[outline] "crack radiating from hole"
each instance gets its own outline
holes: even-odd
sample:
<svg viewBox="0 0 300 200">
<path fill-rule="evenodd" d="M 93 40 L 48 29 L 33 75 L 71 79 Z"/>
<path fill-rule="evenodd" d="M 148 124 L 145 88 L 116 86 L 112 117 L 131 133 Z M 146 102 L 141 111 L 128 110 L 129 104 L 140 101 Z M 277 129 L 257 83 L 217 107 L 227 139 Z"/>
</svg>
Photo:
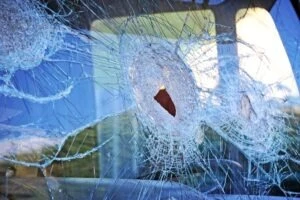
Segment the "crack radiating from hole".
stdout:
<svg viewBox="0 0 300 200">
<path fill-rule="evenodd" d="M 166 90 L 166 88 L 162 87 L 154 97 L 154 98 L 168 113 L 174 117 L 176 116 L 176 108 L 174 103 L 171 98 L 169 94 Z"/>
</svg>

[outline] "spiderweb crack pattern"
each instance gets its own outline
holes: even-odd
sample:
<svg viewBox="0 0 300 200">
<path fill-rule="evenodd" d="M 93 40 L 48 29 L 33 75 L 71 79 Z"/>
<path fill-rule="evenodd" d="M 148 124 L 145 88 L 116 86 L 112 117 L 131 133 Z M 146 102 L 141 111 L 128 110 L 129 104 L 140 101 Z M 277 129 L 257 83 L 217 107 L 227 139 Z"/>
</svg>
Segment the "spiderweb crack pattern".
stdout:
<svg viewBox="0 0 300 200">
<path fill-rule="evenodd" d="M 48 176 L 46 168 L 57 162 L 77 161 L 96 154 L 107 158 L 106 169 L 102 174 L 112 174 L 116 167 L 122 168 L 115 178 L 114 183 L 117 189 L 107 192 L 103 195 L 108 198 L 117 194 L 121 184 L 125 185 L 122 180 L 128 169 L 121 166 L 119 158 L 132 159 L 137 168 L 134 178 L 157 180 L 157 184 L 176 182 L 190 186 L 194 191 L 205 194 L 222 194 L 231 193 L 267 195 L 274 184 L 286 195 L 300 195 L 286 188 L 283 182 L 292 176 L 299 185 L 298 171 L 300 162 L 299 153 L 299 127 L 296 116 L 283 112 L 280 106 L 285 102 L 281 99 L 272 96 L 275 87 L 283 93 L 287 91 L 278 84 L 268 85 L 261 82 L 255 77 L 247 73 L 246 64 L 249 58 L 257 59 L 259 67 L 270 68 L 267 58 L 252 45 L 236 38 L 229 32 L 216 35 L 212 27 L 221 26 L 212 22 L 209 16 L 204 16 L 196 11 L 178 12 L 171 13 L 171 17 L 166 13 L 157 14 L 147 13 L 147 8 L 141 9 L 145 12 L 141 15 L 136 14 L 132 5 L 127 2 L 123 12 L 129 12 L 129 16 L 115 18 L 109 15 L 112 7 L 99 4 L 95 1 L 80 1 L 85 11 L 102 21 L 99 32 L 74 29 L 68 26 L 71 22 L 64 23 L 64 15 L 60 21 L 45 11 L 46 5 L 34 0 L 26 2 L 2 0 L 0 6 L 6 8 L 0 14 L 0 25 L 4 27 L 0 32 L 0 65 L 1 77 L 0 94 L 6 97 L 22 99 L 38 105 L 51 104 L 53 110 L 58 109 L 56 102 L 61 102 L 72 111 L 73 116 L 66 119 L 76 126 L 65 128 L 63 122 L 58 129 L 49 131 L 45 121 L 36 121 L 31 124 L 12 126 L 3 126 L 1 130 L 12 129 L 23 133 L 33 131 L 36 135 L 47 139 L 51 133 L 57 146 L 42 153 L 42 157 L 26 159 L 19 158 L 15 155 L 3 156 L 1 160 L 9 161 L 17 165 L 41 168 L 44 176 Z M 119 98 L 131 102 L 130 106 L 124 106 L 118 112 L 110 111 L 100 116 L 94 116 L 94 111 L 83 115 L 68 98 L 79 83 L 89 81 Z M 12 84 L 19 71 L 32 72 L 34 80 L 39 80 L 39 76 L 50 82 L 51 75 L 46 75 L 39 71 L 39 65 L 46 61 L 56 83 L 48 85 L 45 93 L 40 92 L 32 93 L 21 90 Z M 101 134 L 108 134 L 107 138 L 86 148 L 84 144 L 89 135 L 83 131 L 94 129 L 98 123 L 102 123 L 111 118 L 119 119 L 104 125 Z M 167 91 L 176 108 L 176 115 L 172 116 L 154 98 L 162 87 Z M 219 54 L 216 47 L 224 45 L 228 49 L 232 45 L 240 45 L 248 50 L 247 54 L 240 56 L 229 53 L 224 55 Z M 76 44 L 66 39 L 68 34 L 102 50 L 99 55 L 80 43 Z M 54 177 L 49 177 L 47 183 L 51 194 L 62 190 Z M 239 161 L 228 156 L 229 144 L 242 155 Z M 89 74 L 84 71 L 92 65 L 104 74 Z M 93 57 L 93 61 L 78 61 L 64 52 L 85 58 Z M 89 196 L 91 200 L 103 181 L 101 177 Z M 146 197 L 150 189 L 145 186 L 139 192 L 140 197 Z M 126 147 L 135 149 L 131 156 L 123 155 Z M 157 2 L 149 0 L 146 5 L 152 5 L 154 11 L 159 8 Z M 131 121 L 122 116 L 123 111 L 132 112 Z M 131 129 L 130 141 L 124 140 L 126 129 Z M 118 123 L 125 123 L 124 129 L 117 131 Z M 110 82 L 98 81 L 102 79 L 117 79 Z M 58 63 L 66 63 L 70 66 L 65 68 Z M 172 2 L 168 1 L 170 9 L 174 9 Z M 77 69 L 75 79 L 70 75 Z M 68 143 L 69 146 L 65 153 L 63 147 Z M 238 192 L 232 192 L 231 188 L 238 188 Z M 137 121 L 138 130 L 133 124 Z M 172 17 L 179 20 L 174 23 Z M 78 138 L 83 140 L 76 144 Z M 238 65 L 238 70 L 232 71 Z M 107 97 L 101 96 L 101 101 Z M 76 153 L 71 153 L 74 147 Z M 62 4 L 67 2 L 57 1 Z"/>
<path fill-rule="evenodd" d="M 137 117 L 147 132 L 145 140 L 147 155 L 145 159 L 149 160 L 153 167 L 153 171 L 162 171 L 161 179 L 167 178 L 167 173 L 179 176 L 186 176 L 186 169 L 194 163 L 207 163 L 204 152 L 199 151 L 199 147 L 203 142 L 206 133 L 200 127 L 204 125 L 208 126 L 228 142 L 234 144 L 244 155 L 249 161 L 258 167 L 268 181 L 273 182 L 274 171 L 263 170 L 259 165 L 270 164 L 275 168 L 278 161 L 285 157 L 289 157 L 288 150 L 290 139 L 285 136 L 289 128 L 286 122 L 291 117 L 280 109 L 280 105 L 284 101 L 272 97 L 274 90 L 273 86 L 263 84 L 247 73 L 243 65 L 249 57 L 259 60 L 259 65 L 269 68 L 268 60 L 250 44 L 235 39 L 229 34 L 214 36 L 205 35 L 201 37 L 191 34 L 186 38 L 166 42 L 162 33 L 163 39 L 158 39 L 159 33 L 147 30 L 147 23 L 151 23 L 153 30 L 159 30 L 162 23 L 159 18 L 145 20 L 144 16 L 129 19 L 125 22 L 125 27 L 122 31 L 121 39 L 121 58 L 123 67 L 128 75 L 127 81 L 132 89 L 132 97 L 137 105 Z M 174 126 L 171 121 L 173 117 L 157 104 L 152 98 L 162 85 L 166 88 L 176 105 L 183 105 L 176 110 L 182 110 L 186 113 L 194 112 L 186 118 L 178 120 Z M 227 55 L 215 57 L 218 52 L 213 48 L 217 41 L 221 43 L 236 43 L 249 49 L 250 53 L 243 56 Z M 223 70 L 222 77 L 217 76 L 220 69 L 231 69 L 239 63 L 240 70 L 236 74 L 229 70 Z M 201 165 L 201 168 L 213 177 L 214 172 Z M 222 85 L 216 88 L 218 79 L 222 79 Z M 176 127 L 185 127 L 177 135 Z M 189 74 L 189 78 L 180 81 L 184 74 Z M 214 157 L 223 160 L 219 151 Z M 188 131 L 189 125 L 197 128 L 192 131 Z M 191 100 L 185 99 L 185 94 L 189 95 Z M 181 63 L 184 67 L 173 67 Z M 192 85 L 188 83 L 187 79 L 192 80 Z M 176 74 L 176 69 L 180 69 L 180 73 Z M 169 50 L 164 50 L 169 43 Z M 169 59 L 170 54 L 176 56 Z M 133 32 L 132 27 L 138 27 Z M 149 36 L 143 34 L 149 32 Z M 166 65 L 171 67 L 164 69 Z M 207 152 L 213 152 L 211 148 Z M 281 185 L 279 180 L 276 184 Z M 221 171 L 226 172 L 222 167 Z M 286 88 L 282 88 L 283 93 Z M 251 177 L 251 172 L 247 175 Z M 184 122 L 188 119 L 189 123 Z"/>
<path fill-rule="evenodd" d="M 62 25 L 56 20 L 54 16 L 48 15 L 45 10 L 43 4 L 35 0 L 25 2 L 17 0 L 11 1 L 3 0 L 0 5 L 3 9 L 0 16 L 1 34 L 0 32 L 1 38 L 0 46 L 1 50 L 0 55 L 0 69 L 3 75 L 0 78 L 5 84 L 0 86 L 1 93 L 5 95 L 29 100 L 33 102 L 44 103 L 60 99 L 70 94 L 73 85 L 68 85 L 62 90 L 48 96 L 39 96 L 25 92 L 18 88 L 13 81 L 18 71 L 28 71 L 38 67 L 43 62 L 47 60 L 51 60 L 52 56 L 59 50 L 63 48 L 63 40 L 68 28 Z"/>
</svg>

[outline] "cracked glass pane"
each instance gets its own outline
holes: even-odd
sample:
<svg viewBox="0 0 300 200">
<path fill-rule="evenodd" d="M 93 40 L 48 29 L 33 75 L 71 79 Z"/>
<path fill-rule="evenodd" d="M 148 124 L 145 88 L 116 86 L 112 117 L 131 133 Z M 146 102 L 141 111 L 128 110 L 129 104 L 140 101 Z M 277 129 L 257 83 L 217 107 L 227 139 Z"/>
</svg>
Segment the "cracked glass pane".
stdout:
<svg viewBox="0 0 300 200">
<path fill-rule="evenodd" d="M 295 13 L 288 20 L 279 8 L 283 7 L 290 12 L 294 11 L 289 1 L 251 1 L 213 0 L 201 1 L 173 0 L 159 1 L 151 0 L 103 1 L 91 0 L 0 0 L 0 31 L 0 199 L 209 199 L 282 199 L 300 196 L 300 111 L 298 66 L 300 42 L 297 34 L 300 26 Z"/>
</svg>

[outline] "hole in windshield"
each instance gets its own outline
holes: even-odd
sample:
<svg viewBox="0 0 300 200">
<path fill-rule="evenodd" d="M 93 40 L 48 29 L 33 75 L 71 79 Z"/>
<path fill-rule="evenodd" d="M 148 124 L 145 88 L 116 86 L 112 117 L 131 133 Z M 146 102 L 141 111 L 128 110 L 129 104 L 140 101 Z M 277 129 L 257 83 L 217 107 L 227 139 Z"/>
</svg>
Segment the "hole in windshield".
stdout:
<svg viewBox="0 0 300 200">
<path fill-rule="evenodd" d="M 174 117 L 176 116 L 176 109 L 175 105 L 172 100 L 169 94 L 166 89 L 164 87 L 160 89 L 154 98 L 167 112 Z"/>
</svg>

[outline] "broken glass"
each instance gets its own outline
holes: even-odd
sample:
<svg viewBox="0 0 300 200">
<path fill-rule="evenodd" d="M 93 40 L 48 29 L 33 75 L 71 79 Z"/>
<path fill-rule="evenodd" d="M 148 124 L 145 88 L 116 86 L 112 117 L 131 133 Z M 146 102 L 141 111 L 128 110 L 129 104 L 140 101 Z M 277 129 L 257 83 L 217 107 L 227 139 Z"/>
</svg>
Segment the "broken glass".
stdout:
<svg viewBox="0 0 300 200">
<path fill-rule="evenodd" d="M 12 199 L 162 199 L 248 198 L 250 194 L 264 199 L 274 195 L 285 197 L 299 197 L 299 166 L 300 162 L 299 151 L 299 92 L 288 56 L 285 52 L 276 28 L 269 13 L 260 7 L 268 8 L 267 3 L 236 2 L 229 6 L 226 1 L 155 1 L 151 0 L 127 1 L 102 1 L 68 0 L 40 1 L 2 0 L 0 18 L 0 126 L 1 194 L 1 198 Z"/>
</svg>

